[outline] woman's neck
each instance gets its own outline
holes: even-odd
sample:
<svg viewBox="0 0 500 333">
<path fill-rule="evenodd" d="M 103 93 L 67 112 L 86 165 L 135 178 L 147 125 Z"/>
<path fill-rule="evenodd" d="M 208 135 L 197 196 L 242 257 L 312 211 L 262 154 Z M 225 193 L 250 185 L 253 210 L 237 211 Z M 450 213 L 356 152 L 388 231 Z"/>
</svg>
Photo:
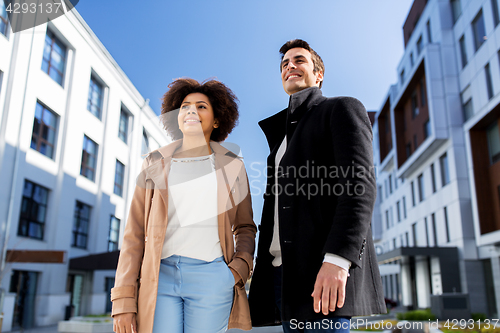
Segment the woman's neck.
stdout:
<svg viewBox="0 0 500 333">
<path fill-rule="evenodd" d="M 204 137 L 198 138 L 188 137 L 184 137 L 182 145 L 174 152 L 173 157 L 176 158 L 193 157 L 206 156 L 211 154 L 212 150 L 210 146 L 210 141 L 205 139 Z"/>
</svg>

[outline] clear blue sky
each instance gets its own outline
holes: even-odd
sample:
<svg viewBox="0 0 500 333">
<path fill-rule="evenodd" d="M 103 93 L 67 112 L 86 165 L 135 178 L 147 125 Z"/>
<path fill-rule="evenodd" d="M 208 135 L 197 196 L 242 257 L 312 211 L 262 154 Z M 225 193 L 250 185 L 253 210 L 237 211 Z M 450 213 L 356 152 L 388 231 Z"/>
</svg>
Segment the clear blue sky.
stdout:
<svg viewBox="0 0 500 333">
<path fill-rule="evenodd" d="M 82 0 L 75 7 L 143 96 L 150 99 L 150 104 L 157 114 L 160 109 L 160 99 L 173 79 L 181 77 L 190 77 L 200 80 L 215 77 L 229 86 L 240 100 L 240 123 L 227 140 L 241 146 L 252 187 L 255 222 L 260 222 L 262 195 L 257 188 L 264 190 L 264 177 L 256 178 L 258 169 L 263 171 L 269 149 L 257 122 L 287 107 L 288 97 L 282 88 L 279 70 L 280 57 L 278 51 L 283 42 L 295 38 L 305 39 L 319 53 L 325 64 L 325 75 L 322 91 L 325 96 L 355 96 L 370 110 L 379 110 L 390 86 L 397 81 L 396 69 L 404 50 L 402 28 L 413 0 L 315 0 L 303 1 L 260 0 L 248 1 L 226 0 L 146 0 L 140 1 Z"/>
</svg>

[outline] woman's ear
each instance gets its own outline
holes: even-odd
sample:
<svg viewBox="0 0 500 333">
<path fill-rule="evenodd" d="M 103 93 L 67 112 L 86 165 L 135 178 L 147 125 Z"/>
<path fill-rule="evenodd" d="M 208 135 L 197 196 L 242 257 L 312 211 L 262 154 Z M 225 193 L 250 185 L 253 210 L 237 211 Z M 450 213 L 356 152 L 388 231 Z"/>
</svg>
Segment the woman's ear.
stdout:
<svg viewBox="0 0 500 333">
<path fill-rule="evenodd" d="M 214 121 L 214 123 L 213 127 L 216 128 L 220 127 L 219 126 L 219 123 L 217 119 Z"/>
</svg>

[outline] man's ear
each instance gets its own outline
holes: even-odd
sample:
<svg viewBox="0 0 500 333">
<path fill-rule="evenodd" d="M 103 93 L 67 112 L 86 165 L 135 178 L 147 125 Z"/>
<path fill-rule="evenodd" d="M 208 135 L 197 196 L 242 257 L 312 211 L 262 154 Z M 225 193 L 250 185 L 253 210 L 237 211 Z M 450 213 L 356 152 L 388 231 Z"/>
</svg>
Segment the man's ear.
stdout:
<svg viewBox="0 0 500 333">
<path fill-rule="evenodd" d="M 323 81 L 323 72 L 321 71 L 317 71 L 316 78 L 316 83 L 318 83 Z"/>
</svg>

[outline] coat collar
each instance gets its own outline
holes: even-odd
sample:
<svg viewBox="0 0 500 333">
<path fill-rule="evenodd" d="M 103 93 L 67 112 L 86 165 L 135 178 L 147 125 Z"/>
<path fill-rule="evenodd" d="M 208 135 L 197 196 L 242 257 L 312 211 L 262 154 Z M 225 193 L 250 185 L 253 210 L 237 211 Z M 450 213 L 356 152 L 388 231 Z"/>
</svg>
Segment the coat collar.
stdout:
<svg viewBox="0 0 500 333">
<path fill-rule="evenodd" d="M 285 109 L 259 122 L 259 125 L 265 134 L 271 151 L 279 144 L 281 143 L 286 134 L 286 125 L 288 121 L 299 121 L 306 112 L 310 110 L 313 106 L 318 104 L 327 98 L 323 97 L 319 87 L 313 86 L 302 90 L 290 96 L 288 108 Z"/>
<path fill-rule="evenodd" d="M 169 163 L 171 160 L 175 150 L 182 146 L 183 140 L 179 139 L 150 153 L 151 155 L 156 153 L 161 155 L 161 158 L 166 159 L 165 163 Z M 224 147 L 219 143 L 214 141 L 210 141 L 210 145 L 216 157 L 220 159 L 222 156 L 226 156 L 230 158 L 238 158 L 238 156 L 229 150 Z M 226 165 L 227 163 L 222 164 Z M 221 159 L 225 160 L 224 158 Z"/>
</svg>

